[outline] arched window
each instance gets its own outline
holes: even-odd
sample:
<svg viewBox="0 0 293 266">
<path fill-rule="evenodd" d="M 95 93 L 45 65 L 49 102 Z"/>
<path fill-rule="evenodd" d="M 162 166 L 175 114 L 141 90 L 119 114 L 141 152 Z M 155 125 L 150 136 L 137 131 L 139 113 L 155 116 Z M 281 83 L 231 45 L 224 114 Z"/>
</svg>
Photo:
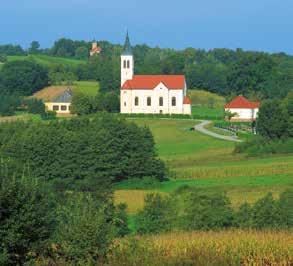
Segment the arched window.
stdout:
<svg viewBox="0 0 293 266">
<path fill-rule="evenodd" d="M 129 70 L 130 66 L 130 62 L 131 61 L 127 60 L 127 67 Z"/>
<path fill-rule="evenodd" d="M 135 97 L 135 106 L 138 106 L 139 104 L 139 98 L 137 97 Z"/>
<path fill-rule="evenodd" d="M 159 106 L 163 106 L 163 97 L 160 97 L 159 100 Z"/>
<path fill-rule="evenodd" d="M 172 106 L 176 106 L 176 97 L 172 97 Z"/>
<path fill-rule="evenodd" d="M 123 62 L 123 68 L 126 68 L 127 66 L 127 61 L 125 59 Z"/>
<path fill-rule="evenodd" d="M 151 106 L 151 97 L 147 97 L 147 106 Z"/>
</svg>

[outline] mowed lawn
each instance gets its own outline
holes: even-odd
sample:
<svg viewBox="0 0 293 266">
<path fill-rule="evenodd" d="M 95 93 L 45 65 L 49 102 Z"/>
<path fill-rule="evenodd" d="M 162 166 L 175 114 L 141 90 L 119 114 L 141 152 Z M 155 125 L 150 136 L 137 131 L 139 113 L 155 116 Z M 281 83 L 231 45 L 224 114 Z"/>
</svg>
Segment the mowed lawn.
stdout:
<svg viewBox="0 0 293 266">
<path fill-rule="evenodd" d="M 253 202 L 263 196 L 268 192 L 272 192 L 275 197 L 287 188 L 293 188 L 293 156 L 267 156 L 260 158 L 249 158 L 244 155 L 233 154 L 235 143 L 215 139 L 190 130 L 190 128 L 199 122 L 194 120 L 140 119 L 131 119 L 140 126 L 149 126 L 154 136 L 158 154 L 166 163 L 170 171 L 170 181 L 164 182 L 148 190 L 138 190 L 135 184 L 131 185 L 130 183 L 120 184 L 116 192 L 116 202 L 124 202 L 129 205 L 129 212 L 134 213 L 142 207 L 144 197 L 147 193 L 154 192 L 169 193 L 183 185 L 187 185 L 207 190 L 226 191 L 232 202 L 233 206 L 237 207 L 245 202 Z"/>
</svg>

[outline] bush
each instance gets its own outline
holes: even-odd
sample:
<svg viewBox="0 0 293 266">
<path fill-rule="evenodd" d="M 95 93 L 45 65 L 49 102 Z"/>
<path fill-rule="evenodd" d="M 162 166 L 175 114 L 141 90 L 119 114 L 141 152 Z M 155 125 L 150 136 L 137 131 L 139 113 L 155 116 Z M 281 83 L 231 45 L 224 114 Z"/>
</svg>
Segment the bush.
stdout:
<svg viewBox="0 0 293 266">
<path fill-rule="evenodd" d="M 84 94 L 80 93 L 77 93 L 73 95 L 71 107 L 72 107 L 72 111 L 70 111 L 74 114 L 81 115 L 85 115 L 89 114 L 93 112 L 93 106 L 92 99 L 88 96 Z"/>
<path fill-rule="evenodd" d="M 15 112 L 19 106 L 20 104 L 20 100 L 17 96 L 13 96 L 3 95 L 0 94 L 0 115 L 5 116 L 10 116 L 15 114 Z"/>
<path fill-rule="evenodd" d="M 138 233 L 143 234 L 154 233 L 158 233 L 165 232 L 171 230 L 172 214 L 171 202 L 168 198 L 164 198 L 159 194 L 148 194 L 145 199 L 144 208 L 137 214 L 136 219 L 136 228 Z"/>
<path fill-rule="evenodd" d="M 38 114 L 43 115 L 45 112 L 45 105 L 42 100 L 37 99 L 33 98 L 32 99 L 28 99 L 24 101 L 24 105 L 25 103 L 27 106 L 27 111 L 32 114 Z"/>
<path fill-rule="evenodd" d="M 57 213 L 58 225 L 54 238 L 55 243 L 59 245 L 58 253 L 62 254 L 62 258 L 68 263 L 81 264 L 99 262 L 104 258 L 115 235 L 115 229 L 113 220 L 114 214 L 113 209 L 109 203 L 95 199 L 92 195 L 85 193 L 80 193 L 75 195 L 70 196 L 67 203 L 59 208 Z"/>
<path fill-rule="evenodd" d="M 7 56 L 4 54 L 0 54 L 0 63 L 6 63 L 7 61 Z"/>
<path fill-rule="evenodd" d="M 249 155 L 250 156 L 265 155 L 270 154 L 288 154 L 293 153 L 293 139 L 291 138 L 278 140 L 269 140 L 260 136 L 255 136 L 242 143 L 237 144 L 234 151 L 236 153 L 245 153 Z"/>
<path fill-rule="evenodd" d="M 55 208 L 55 204 L 50 192 L 42 182 L 28 178 L 17 179 L 12 177 L 2 177 L 0 183 L 0 233 L 1 237 L 0 256 L 1 266 L 6 264 L 13 265 L 22 264 L 37 254 L 43 252 L 47 246 L 49 238 L 53 231 L 55 223 L 53 213 Z"/>
<path fill-rule="evenodd" d="M 178 217 L 179 227 L 188 230 L 204 230 L 226 228 L 232 226 L 233 222 L 233 213 L 230 202 L 228 198 L 225 194 L 219 193 L 213 193 L 207 194 L 207 193 L 192 189 L 191 192 L 184 192 L 179 196 L 184 197 L 183 208 L 180 213 Z"/>
<path fill-rule="evenodd" d="M 48 111 L 44 112 L 42 115 L 41 113 L 41 118 L 44 120 L 55 120 L 56 118 L 56 112 L 54 111 Z"/>
</svg>

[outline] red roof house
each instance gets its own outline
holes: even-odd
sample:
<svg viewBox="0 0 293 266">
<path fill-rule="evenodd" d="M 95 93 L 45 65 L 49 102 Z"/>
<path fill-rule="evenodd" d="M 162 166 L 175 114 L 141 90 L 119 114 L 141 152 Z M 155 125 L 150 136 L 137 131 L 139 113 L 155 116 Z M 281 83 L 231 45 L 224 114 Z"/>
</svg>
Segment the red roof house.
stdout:
<svg viewBox="0 0 293 266">
<path fill-rule="evenodd" d="M 240 95 L 235 98 L 224 106 L 225 110 L 225 111 L 229 111 L 234 114 L 236 114 L 231 119 L 231 120 L 238 121 L 252 121 L 256 119 L 259 107 L 260 107 L 260 102 L 252 102 L 245 98 L 244 96 Z"/>
</svg>

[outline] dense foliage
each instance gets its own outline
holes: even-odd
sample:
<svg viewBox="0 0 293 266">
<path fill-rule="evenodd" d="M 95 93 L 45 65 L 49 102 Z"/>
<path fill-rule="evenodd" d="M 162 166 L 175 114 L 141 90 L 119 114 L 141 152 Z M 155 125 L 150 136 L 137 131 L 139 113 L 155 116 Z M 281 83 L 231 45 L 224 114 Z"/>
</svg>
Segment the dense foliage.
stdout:
<svg viewBox="0 0 293 266">
<path fill-rule="evenodd" d="M 72 104 L 72 113 L 79 115 L 84 115 L 99 112 L 109 112 L 118 113 L 120 110 L 120 102 L 117 93 L 113 92 L 101 92 L 94 98 L 93 98 L 87 95 L 81 93 L 77 93 L 73 95 Z"/>
<path fill-rule="evenodd" d="M 3 67 L 0 72 L 0 94 L 18 95 L 23 96 L 28 96 L 41 89 L 48 85 L 48 73 L 46 68 L 31 61 L 14 61 L 12 62 L 7 62 Z"/>
<path fill-rule="evenodd" d="M 47 244 L 47 242 L 53 231 L 54 227 L 54 217 L 53 213 L 55 204 L 50 192 L 47 189 L 43 183 L 35 179 L 27 178 L 23 178 L 19 179 L 11 177 L 2 176 L 0 178 L 0 233 L 1 237 L 0 252 L 0 261 L 1 265 L 14 265 L 21 264 L 25 261 L 30 259 L 33 255 L 43 251 Z"/>
<path fill-rule="evenodd" d="M 183 50 L 152 48 L 146 45 L 137 45 L 133 47 L 135 59 L 135 72 L 147 74 L 185 74 L 187 79 L 188 87 L 192 89 L 198 88 L 207 90 L 218 94 L 228 96 L 242 93 L 252 99 L 275 98 L 282 98 L 292 89 L 293 79 L 293 57 L 283 53 L 273 54 L 258 52 L 244 51 L 240 49 L 235 50 L 223 49 L 215 49 L 207 51 L 193 48 L 187 48 Z M 103 49 L 101 54 L 88 59 L 91 43 L 83 41 L 75 41 L 63 38 L 56 41 L 52 48 L 48 49 L 40 49 L 37 41 L 32 42 L 29 52 L 34 54 L 36 53 L 54 56 L 83 59 L 87 63 L 82 63 L 76 67 L 66 67 L 59 65 L 56 67 L 64 69 L 62 71 L 50 70 L 50 79 L 52 84 L 74 79 L 83 80 L 93 79 L 100 82 L 102 91 L 108 91 L 117 90 L 120 86 L 120 55 L 123 49 L 122 45 L 115 45 L 105 41 L 99 41 L 98 45 Z M 0 53 L 8 55 L 14 54 L 17 55 L 25 52 L 17 46 L 5 45 L 7 46 L 0 46 Z"/>
<path fill-rule="evenodd" d="M 157 194 L 148 195 L 145 199 L 145 204 L 143 209 L 137 214 L 136 223 L 137 232 L 143 234 L 164 232 L 174 230 L 202 230 L 221 229 L 234 227 L 256 229 L 273 228 L 277 229 L 293 227 L 293 212 L 289 210 L 293 203 L 293 190 L 288 190 L 283 192 L 278 200 L 273 199 L 271 192 L 253 204 L 244 203 L 238 211 L 234 211 L 229 200 L 226 195 L 218 192 L 212 192 L 212 193 L 189 187 L 182 187 L 173 193 L 168 197 Z"/>
<path fill-rule="evenodd" d="M 141 178 L 145 176 L 151 176 L 159 179 L 163 179 L 165 175 L 165 166 L 156 156 L 153 137 L 148 128 L 141 128 L 133 124 L 106 114 L 102 114 L 92 119 L 82 118 L 78 118 L 65 121 L 53 121 L 46 123 L 24 123 L 2 124 L 0 130 L 0 154 L 6 158 L 11 158 L 20 172 L 26 169 L 33 176 L 50 180 L 62 180 L 69 183 L 83 183 L 90 190 L 104 183 L 115 182 L 125 179 L 132 178 Z"/>
</svg>

